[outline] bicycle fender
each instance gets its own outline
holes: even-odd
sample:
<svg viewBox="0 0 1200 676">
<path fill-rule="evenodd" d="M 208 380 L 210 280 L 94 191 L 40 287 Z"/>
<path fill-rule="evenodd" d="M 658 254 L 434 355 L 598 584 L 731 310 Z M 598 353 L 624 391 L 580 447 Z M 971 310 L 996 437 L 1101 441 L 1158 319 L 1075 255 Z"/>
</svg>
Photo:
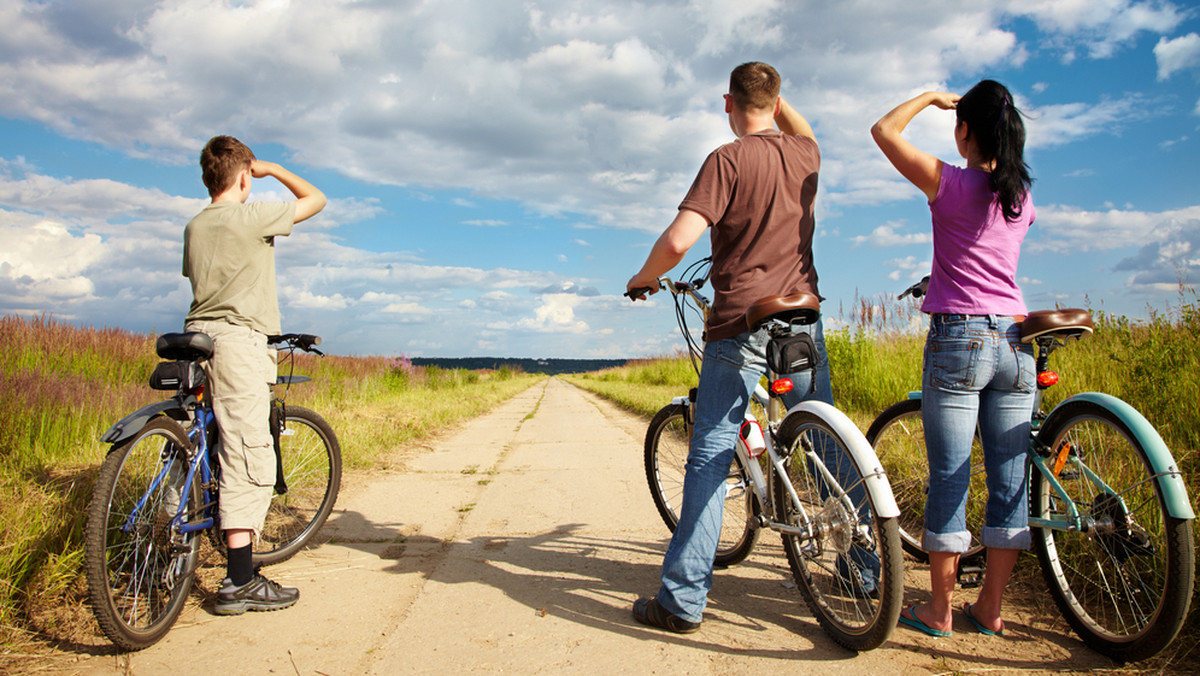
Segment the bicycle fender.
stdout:
<svg viewBox="0 0 1200 676">
<path fill-rule="evenodd" d="M 1088 401 L 1106 409 L 1120 420 L 1138 440 L 1145 450 L 1157 482 L 1163 493 L 1166 510 L 1171 517 L 1183 519 L 1194 519 L 1195 515 L 1190 504 L 1181 472 L 1168 448 L 1157 431 L 1143 415 L 1127 403 L 1113 396 L 1097 392 L 1077 394 L 1065 400 L 1053 409 L 1042 426 L 1043 430 L 1050 427 L 1062 406 L 1072 401 Z"/>
<path fill-rule="evenodd" d="M 873 449 L 857 426 L 841 411 L 825 402 L 817 401 L 805 401 L 788 410 L 788 415 L 797 411 L 805 411 L 825 421 L 841 438 L 865 475 L 864 481 L 875 498 L 875 508 L 877 515 L 882 518 L 894 518 L 899 516 L 900 512 L 886 474 Z"/>
<path fill-rule="evenodd" d="M 173 409 L 179 410 L 181 415 L 171 417 L 182 418 L 184 414 L 177 399 L 170 399 L 148 405 L 126 416 L 111 426 L 100 438 L 103 443 L 117 444 L 133 436 L 152 418 Z"/>
</svg>

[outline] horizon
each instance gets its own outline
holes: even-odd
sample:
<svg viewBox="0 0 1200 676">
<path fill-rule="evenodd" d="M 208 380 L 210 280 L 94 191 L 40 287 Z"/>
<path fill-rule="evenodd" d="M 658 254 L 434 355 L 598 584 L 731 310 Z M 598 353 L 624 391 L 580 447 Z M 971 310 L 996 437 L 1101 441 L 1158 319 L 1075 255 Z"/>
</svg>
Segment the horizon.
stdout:
<svg viewBox="0 0 1200 676">
<path fill-rule="evenodd" d="M 1200 170 L 1200 9 L 1190 3 L 1128 0 L 959 3 L 939 0 L 914 8 L 876 0 L 851 5 L 773 0 L 569 4 L 538 2 L 425 3 L 411 6 L 314 0 L 301 13 L 274 2 L 51 0 L 10 4 L 0 46 L 0 314 L 51 315 L 78 326 L 112 325 L 139 333 L 180 331 L 192 294 L 180 271 L 183 225 L 207 203 L 196 160 L 206 138 L 227 132 L 246 142 L 260 159 L 280 162 L 327 193 L 330 205 L 275 244 L 283 330 L 320 334 L 330 354 L 461 359 L 499 353 L 530 359 L 633 359 L 672 353 L 683 347 L 669 300 L 660 295 L 635 306 L 621 295 L 711 150 L 733 139 L 721 101 L 731 68 L 747 60 L 766 60 L 784 77 L 782 95 L 812 122 L 822 153 L 814 251 L 828 332 L 854 325 L 858 299 L 882 304 L 928 271 L 931 254 L 928 209 L 920 193 L 899 176 L 870 140 L 869 126 L 893 107 L 925 88 L 962 92 L 986 76 L 1009 85 L 1026 119 L 1037 219 L 1025 242 L 1018 278 L 1029 310 L 1082 306 L 1141 321 L 1193 298 L 1200 269 Z M 905 133 L 922 149 L 955 163 L 951 112 L 924 111 Z M 252 200 L 291 197 L 272 179 L 256 180 Z M 708 253 L 706 236 L 669 276 Z"/>
</svg>

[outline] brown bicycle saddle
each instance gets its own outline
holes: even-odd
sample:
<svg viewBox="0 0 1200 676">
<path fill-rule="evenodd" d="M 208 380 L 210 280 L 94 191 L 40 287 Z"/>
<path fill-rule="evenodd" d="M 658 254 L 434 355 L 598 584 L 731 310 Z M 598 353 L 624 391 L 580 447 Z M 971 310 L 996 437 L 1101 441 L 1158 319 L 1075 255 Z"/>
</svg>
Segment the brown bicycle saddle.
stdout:
<svg viewBox="0 0 1200 676">
<path fill-rule="evenodd" d="M 1089 312 L 1084 309 L 1061 309 L 1057 310 L 1034 311 L 1028 314 L 1022 323 L 1021 334 L 1021 342 L 1028 343 L 1043 335 L 1050 335 L 1062 341 L 1072 337 L 1077 338 L 1093 332 L 1093 323 Z"/>
<path fill-rule="evenodd" d="M 773 319 L 778 319 L 787 323 L 812 324 L 818 319 L 820 312 L 820 301 L 817 296 L 803 291 L 786 296 L 769 296 L 761 299 L 752 304 L 745 314 L 746 322 L 750 332 L 758 331 L 765 323 Z"/>
</svg>

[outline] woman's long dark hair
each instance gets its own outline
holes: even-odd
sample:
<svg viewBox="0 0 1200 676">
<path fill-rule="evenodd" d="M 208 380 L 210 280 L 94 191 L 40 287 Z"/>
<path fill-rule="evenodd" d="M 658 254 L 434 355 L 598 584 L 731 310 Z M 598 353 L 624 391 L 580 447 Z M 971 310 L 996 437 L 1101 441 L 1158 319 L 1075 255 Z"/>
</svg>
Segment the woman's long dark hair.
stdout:
<svg viewBox="0 0 1200 676">
<path fill-rule="evenodd" d="M 956 109 L 958 122 L 966 122 L 970 136 L 974 138 L 984 161 L 996 160 L 990 176 L 991 189 L 996 193 L 1006 220 L 1013 221 L 1020 216 L 1025 196 L 1032 183 L 1028 164 L 1024 160 L 1025 129 L 1021 112 L 1015 107 L 1010 91 L 1003 85 L 992 80 L 982 80 L 959 100 Z"/>
</svg>

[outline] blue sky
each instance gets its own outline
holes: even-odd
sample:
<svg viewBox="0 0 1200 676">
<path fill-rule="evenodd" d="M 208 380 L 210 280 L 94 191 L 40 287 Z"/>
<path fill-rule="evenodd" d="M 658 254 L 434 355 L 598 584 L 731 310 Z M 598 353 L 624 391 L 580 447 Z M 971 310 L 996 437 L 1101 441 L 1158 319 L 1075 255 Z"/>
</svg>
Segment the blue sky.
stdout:
<svg viewBox="0 0 1200 676">
<path fill-rule="evenodd" d="M 839 3 L 773 0 L 642 2 L 279 0 L 246 1 L 8 0 L 0 6 L 0 313 L 42 314 L 77 323 L 157 332 L 180 329 L 191 297 L 180 271 L 182 226 L 206 203 L 196 159 L 210 135 L 229 133 L 320 186 L 332 200 L 325 211 L 276 244 L 284 330 L 320 333 L 333 353 L 425 356 L 630 357 L 670 353 L 681 345 L 666 298 L 634 306 L 619 295 L 674 212 L 706 153 L 732 138 L 721 106 L 730 68 L 747 60 L 767 60 L 784 75 L 783 95 L 812 122 L 824 155 L 817 215 L 816 260 L 829 330 L 850 322 L 855 299 L 893 294 L 927 271 L 931 254 L 927 208 L 917 190 L 901 180 L 870 141 L 869 126 L 899 102 L 926 88 L 963 92 L 984 76 L 1007 83 L 1026 114 L 1038 218 L 1023 247 L 1019 279 L 1031 309 L 1084 305 L 1138 318 L 1179 303 L 1179 282 L 1200 282 L 1200 10 L 1191 3 L 1132 0 L 860 1 Z M 931 111 L 918 116 L 907 132 L 917 145 L 954 163 L 951 114 Z M 285 197 L 279 184 L 258 180 L 252 200 Z M 687 262 L 708 252 L 702 240 Z"/>
</svg>

